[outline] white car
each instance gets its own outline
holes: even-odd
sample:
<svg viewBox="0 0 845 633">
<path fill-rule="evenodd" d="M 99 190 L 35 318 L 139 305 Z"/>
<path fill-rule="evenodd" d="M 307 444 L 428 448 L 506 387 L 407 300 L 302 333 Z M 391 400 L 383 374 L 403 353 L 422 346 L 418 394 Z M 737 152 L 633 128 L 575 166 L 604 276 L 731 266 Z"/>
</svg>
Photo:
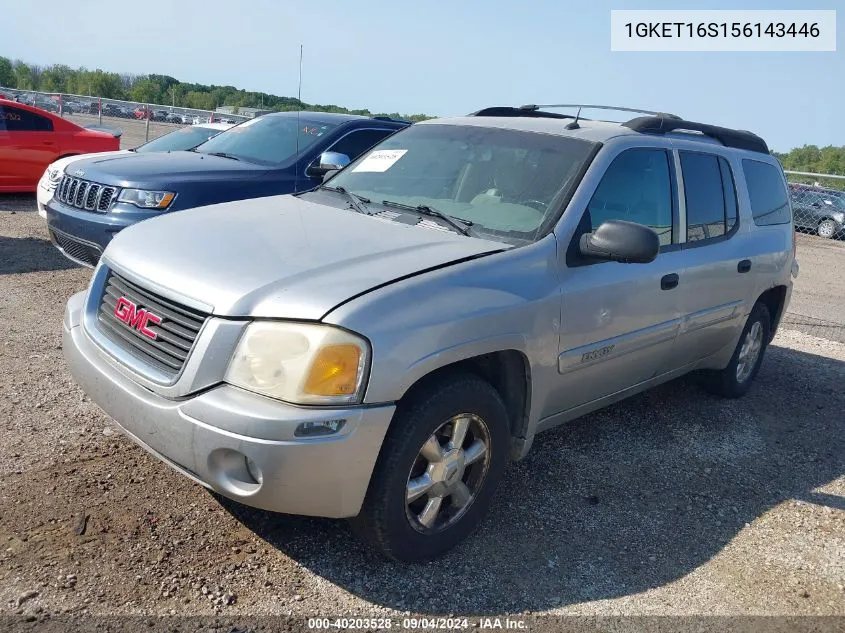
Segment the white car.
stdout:
<svg viewBox="0 0 845 633">
<path fill-rule="evenodd" d="M 46 219 L 46 204 L 52 197 L 55 190 L 65 173 L 67 166 L 77 161 L 95 157 L 101 157 L 141 152 L 176 151 L 191 149 L 232 126 L 226 123 L 201 123 L 176 130 L 133 149 L 70 156 L 59 159 L 48 165 L 38 184 L 37 191 L 37 204 L 39 216 Z"/>
</svg>

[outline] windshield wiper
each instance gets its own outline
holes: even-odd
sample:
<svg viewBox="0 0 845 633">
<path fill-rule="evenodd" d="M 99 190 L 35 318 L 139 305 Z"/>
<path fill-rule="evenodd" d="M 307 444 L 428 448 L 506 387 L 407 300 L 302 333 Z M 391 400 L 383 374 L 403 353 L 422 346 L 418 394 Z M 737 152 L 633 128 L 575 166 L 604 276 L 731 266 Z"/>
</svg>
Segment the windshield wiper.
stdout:
<svg viewBox="0 0 845 633">
<path fill-rule="evenodd" d="M 413 211 L 425 215 L 443 220 L 446 223 L 452 228 L 463 235 L 470 236 L 470 228 L 474 224 L 470 221 L 445 214 L 428 205 L 413 205 L 387 200 L 383 200 L 381 204 L 384 206 L 398 208 Z"/>
<path fill-rule="evenodd" d="M 238 161 L 239 161 L 243 160 L 232 154 L 224 152 L 210 152 L 207 154 L 211 155 L 230 159 Z"/>
<path fill-rule="evenodd" d="M 345 196 L 354 210 L 366 215 L 371 215 L 371 213 L 364 208 L 363 204 L 368 204 L 371 202 L 368 198 L 360 196 L 347 190 L 346 188 L 339 186 L 321 185 L 319 188 L 339 193 Z"/>
</svg>

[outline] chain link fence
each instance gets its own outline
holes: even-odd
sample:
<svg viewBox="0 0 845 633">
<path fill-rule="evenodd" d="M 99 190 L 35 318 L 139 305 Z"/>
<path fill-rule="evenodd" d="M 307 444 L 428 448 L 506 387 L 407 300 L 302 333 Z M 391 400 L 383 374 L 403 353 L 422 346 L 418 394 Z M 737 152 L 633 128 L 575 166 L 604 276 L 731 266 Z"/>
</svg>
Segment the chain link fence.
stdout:
<svg viewBox="0 0 845 633">
<path fill-rule="evenodd" d="M 792 171 L 787 171 L 792 206 L 796 230 L 814 235 L 826 239 L 840 240 L 845 239 L 845 176 Z"/>
<path fill-rule="evenodd" d="M 264 112 L 248 108 L 248 114 L 238 113 L 237 108 L 223 107 L 211 111 L 167 105 L 127 101 L 75 94 L 32 91 L 0 87 L 0 94 L 10 99 L 49 111 L 82 125 L 102 125 L 119 128 L 123 131 L 121 146 L 125 149 L 134 147 L 185 126 L 213 122 L 237 124 Z"/>
</svg>

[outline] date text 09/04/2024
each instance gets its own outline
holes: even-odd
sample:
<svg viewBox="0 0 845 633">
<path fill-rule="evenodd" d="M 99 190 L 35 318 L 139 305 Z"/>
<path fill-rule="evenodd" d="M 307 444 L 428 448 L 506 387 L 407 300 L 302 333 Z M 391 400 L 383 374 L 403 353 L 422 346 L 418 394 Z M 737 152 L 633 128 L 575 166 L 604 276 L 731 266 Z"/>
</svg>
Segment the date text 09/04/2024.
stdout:
<svg viewBox="0 0 845 633">
<path fill-rule="evenodd" d="M 527 623 L 521 619 L 506 617 L 484 617 L 472 621 L 464 617 L 447 618 L 429 617 L 407 617 L 396 621 L 391 618 L 309 618 L 307 624 L 308 628 L 316 630 L 347 629 L 385 630 L 389 629 L 418 630 L 465 630 L 471 627 L 483 630 L 524 630 L 528 628 Z"/>
</svg>

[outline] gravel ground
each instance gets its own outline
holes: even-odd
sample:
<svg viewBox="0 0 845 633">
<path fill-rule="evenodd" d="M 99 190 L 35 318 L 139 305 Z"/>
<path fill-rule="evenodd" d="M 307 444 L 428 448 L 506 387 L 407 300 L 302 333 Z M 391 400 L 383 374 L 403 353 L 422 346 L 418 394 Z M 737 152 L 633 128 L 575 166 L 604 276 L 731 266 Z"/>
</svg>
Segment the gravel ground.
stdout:
<svg viewBox="0 0 845 633">
<path fill-rule="evenodd" d="M 0 429 L 0 616 L 43 617 L 48 614 L 332 615 L 542 613 L 594 615 L 789 614 L 845 615 L 845 344 L 792 330 L 780 331 L 748 396 L 730 402 L 704 394 L 691 379 L 680 379 L 541 436 L 527 459 L 510 466 L 490 516 L 476 536 L 442 559 L 420 567 L 383 562 L 357 544 L 344 522 L 274 515 L 218 499 L 129 443 L 73 383 L 62 357 L 60 323 L 66 297 L 86 286 L 90 272 L 65 261 L 50 245 L 31 196 L 0 198 Z M 806 254 L 818 240 L 801 236 L 802 284 L 825 278 Z M 840 292 L 838 314 L 841 321 L 845 299 Z"/>
</svg>

